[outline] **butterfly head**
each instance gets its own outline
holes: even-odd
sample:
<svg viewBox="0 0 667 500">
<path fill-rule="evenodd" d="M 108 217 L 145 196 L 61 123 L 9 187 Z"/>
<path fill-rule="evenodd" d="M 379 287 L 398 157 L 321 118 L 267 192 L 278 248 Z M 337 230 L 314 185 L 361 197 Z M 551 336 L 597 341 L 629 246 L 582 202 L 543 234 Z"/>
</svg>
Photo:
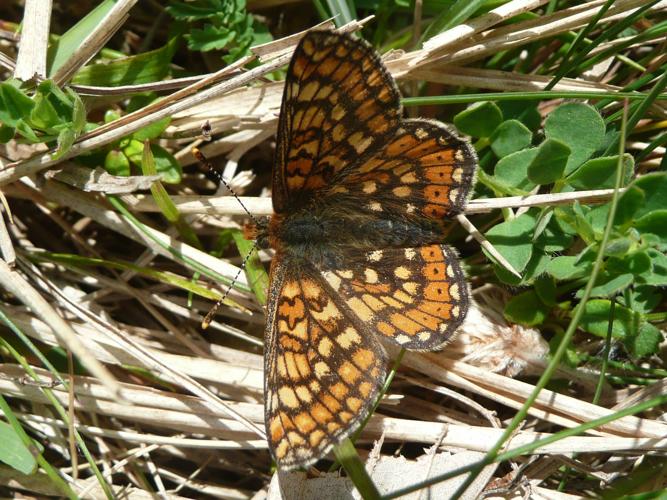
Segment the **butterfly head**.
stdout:
<svg viewBox="0 0 667 500">
<path fill-rule="evenodd" d="M 265 249 L 270 247 L 268 233 L 268 229 L 270 218 L 268 217 L 262 217 L 260 218 L 253 218 L 253 221 L 245 223 L 243 227 L 243 235 L 246 240 L 254 240 L 259 248 Z"/>
</svg>

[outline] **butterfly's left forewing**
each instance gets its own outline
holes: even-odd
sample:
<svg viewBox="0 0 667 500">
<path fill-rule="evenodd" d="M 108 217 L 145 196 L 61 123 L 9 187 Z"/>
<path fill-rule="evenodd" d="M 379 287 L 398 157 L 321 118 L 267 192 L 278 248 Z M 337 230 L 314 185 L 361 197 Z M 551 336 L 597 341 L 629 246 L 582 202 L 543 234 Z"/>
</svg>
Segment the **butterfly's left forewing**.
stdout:
<svg viewBox="0 0 667 500">
<path fill-rule="evenodd" d="M 272 454 L 282 469 L 293 469 L 314 463 L 359 426 L 376 397 L 379 383 L 384 379 L 385 354 L 375 337 L 369 334 L 343 303 L 338 303 L 331 289 L 316 271 L 301 270 L 297 274 L 278 258 L 272 263 L 270 292 L 265 341 L 265 417 L 267 436 Z"/>
</svg>

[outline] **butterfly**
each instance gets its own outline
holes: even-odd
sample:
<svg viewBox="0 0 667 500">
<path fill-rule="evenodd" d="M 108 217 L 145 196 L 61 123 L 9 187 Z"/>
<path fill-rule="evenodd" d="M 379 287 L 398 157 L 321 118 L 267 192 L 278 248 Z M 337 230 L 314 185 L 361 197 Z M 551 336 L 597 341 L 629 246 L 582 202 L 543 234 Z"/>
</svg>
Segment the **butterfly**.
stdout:
<svg viewBox="0 0 667 500">
<path fill-rule="evenodd" d="M 377 54 L 366 42 L 332 31 L 310 31 L 299 42 L 288 68 L 278 127 L 272 183 L 273 216 L 258 230 L 258 245 L 275 249 L 270 271 L 265 338 L 265 420 L 269 449 L 281 470 L 310 466 L 358 428 L 372 406 L 385 376 L 386 355 L 381 342 L 392 342 L 410 350 L 432 350 L 441 347 L 461 324 L 468 309 L 469 291 L 455 252 L 443 244 L 446 218 L 463 210 L 473 185 L 477 159 L 472 147 L 440 123 L 421 119 L 402 119 L 398 88 Z"/>
</svg>

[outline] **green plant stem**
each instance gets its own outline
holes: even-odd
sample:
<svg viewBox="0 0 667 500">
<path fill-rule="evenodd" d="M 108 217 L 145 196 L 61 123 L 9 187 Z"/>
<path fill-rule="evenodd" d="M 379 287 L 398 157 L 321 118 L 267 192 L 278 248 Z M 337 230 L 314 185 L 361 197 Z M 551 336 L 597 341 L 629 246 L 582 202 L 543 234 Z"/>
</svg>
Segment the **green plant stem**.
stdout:
<svg viewBox="0 0 667 500">
<path fill-rule="evenodd" d="M 592 403 L 597 405 L 601 396 L 606 376 L 606 372 L 608 367 L 609 355 L 611 349 L 611 345 L 613 326 L 614 317 L 616 302 L 615 298 L 612 298 L 610 307 L 607 334 L 605 340 L 604 350 L 602 356 L 602 365 L 600 370 L 600 374 L 593 399 Z"/>
<path fill-rule="evenodd" d="M 377 488 L 368 474 L 356 451 L 356 450 L 349 437 L 334 448 L 334 454 L 345 470 L 359 492 L 365 500 L 379 500 L 381 496 Z"/>
<path fill-rule="evenodd" d="M 569 99 L 609 99 L 620 100 L 624 99 L 633 100 L 648 99 L 648 94 L 633 92 L 578 91 L 539 91 L 537 92 L 516 92 L 464 94 L 449 96 L 410 97 L 401 99 L 401 103 L 405 106 L 416 106 L 433 105 L 456 104 L 486 101 L 541 100 L 558 98 Z M 667 100 L 667 94 L 658 94 L 653 100 Z"/>
<path fill-rule="evenodd" d="M 579 47 L 582 42 L 586 37 L 590 33 L 607 11 L 613 4 L 616 0 L 607 0 L 607 1 L 585 27 L 579 32 L 563 57 L 562 61 L 556 74 L 549 83 L 545 86 L 545 90 L 551 90 L 571 69 L 574 65 L 569 63 L 570 58 Z"/>
</svg>

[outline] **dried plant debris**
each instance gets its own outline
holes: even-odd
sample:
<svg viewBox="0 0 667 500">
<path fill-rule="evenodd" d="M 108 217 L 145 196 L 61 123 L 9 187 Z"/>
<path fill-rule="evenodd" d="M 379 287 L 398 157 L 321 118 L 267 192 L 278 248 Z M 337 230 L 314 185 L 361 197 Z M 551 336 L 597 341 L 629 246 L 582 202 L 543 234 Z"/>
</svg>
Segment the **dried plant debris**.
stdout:
<svg viewBox="0 0 667 500">
<path fill-rule="evenodd" d="M 0 288 L 0 496 L 84 498 L 325 498 L 509 498 L 656 497 L 664 493 L 666 439 L 667 208 L 665 0 L 456 2 L 321 2 L 209 0 L 173 1 L 167 6 L 130 0 L 98 3 L 27 0 L 0 4 Z M 352 438 L 302 471 L 284 472 L 273 465 L 265 428 L 263 358 L 267 277 L 275 250 L 253 246 L 251 221 L 273 214 L 272 173 L 287 66 L 297 45 L 310 29 L 345 32 L 345 40 L 366 39 L 388 70 L 382 81 L 396 80 L 402 110 L 397 119 L 420 118 L 451 124 L 441 137 L 470 142 L 479 161 L 475 186 L 459 214 L 438 226 L 443 242 L 456 249 L 467 283 L 470 310 L 457 335 L 436 352 L 413 352 L 386 343 L 388 383 L 376 400 L 363 403 L 377 408 Z M 218 299 L 223 299 L 207 330 L 200 323 Z M 210 167 L 196 160 L 193 147 L 205 155 Z M 382 307 L 379 291 L 365 299 Z"/>
</svg>

